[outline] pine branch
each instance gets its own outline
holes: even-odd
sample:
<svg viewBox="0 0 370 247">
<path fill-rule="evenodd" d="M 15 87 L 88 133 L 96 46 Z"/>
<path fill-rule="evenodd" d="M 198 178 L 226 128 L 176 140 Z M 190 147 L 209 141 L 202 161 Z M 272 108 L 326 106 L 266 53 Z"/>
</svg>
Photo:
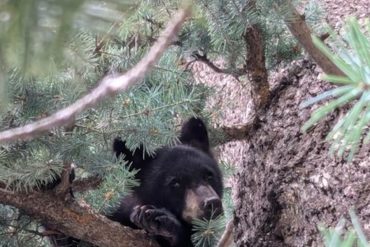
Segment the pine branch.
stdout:
<svg viewBox="0 0 370 247">
<path fill-rule="evenodd" d="M 123 226 L 118 223 L 111 221 L 105 217 L 95 213 L 87 207 L 82 206 L 76 202 L 67 203 L 62 199 L 47 193 L 35 192 L 31 192 L 25 193 L 9 191 L 5 189 L 0 188 L 0 203 L 13 206 L 24 211 L 28 215 L 45 223 L 49 226 L 69 236 L 86 241 L 98 246 L 109 246 L 113 247 L 128 246 L 158 246 L 155 242 L 151 240 L 142 232 Z"/>
<path fill-rule="evenodd" d="M 290 13 L 284 17 L 285 22 L 290 31 L 295 37 L 307 52 L 313 59 L 323 70 L 326 74 L 337 75 L 345 75 L 338 68 L 335 64 L 330 61 L 313 43 L 311 35 L 311 31 L 306 22 L 304 16 L 300 15 L 293 5 L 290 0 L 286 0 L 282 5 L 290 9 Z"/>
<path fill-rule="evenodd" d="M 109 76 L 104 77 L 96 88 L 86 95 L 71 105 L 63 109 L 58 111 L 50 116 L 24 126 L 0 132 L 0 143 L 10 142 L 22 139 L 30 139 L 35 137 L 50 129 L 67 125 L 74 121 L 76 115 L 85 110 L 92 107 L 104 99 L 111 97 L 120 92 L 128 90 L 133 85 L 137 83 L 143 78 L 159 59 L 166 49 L 173 41 L 175 36 L 179 31 L 183 22 L 190 14 L 190 4 L 184 9 L 180 10 L 168 23 L 166 28 L 162 33 L 155 44 L 151 48 L 147 55 L 135 66 L 126 73 L 121 75 Z"/>
</svg>

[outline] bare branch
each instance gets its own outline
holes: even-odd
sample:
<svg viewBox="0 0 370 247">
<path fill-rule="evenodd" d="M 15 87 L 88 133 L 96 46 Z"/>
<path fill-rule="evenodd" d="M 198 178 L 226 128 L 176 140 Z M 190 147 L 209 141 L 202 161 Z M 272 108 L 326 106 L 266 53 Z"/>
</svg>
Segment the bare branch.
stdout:
<svg viewBox="0 0 370 247">
<path fill-rule="evenodd" d="M 313 59 L 322 69 L 325 73 L 335 75 L 343 75 L 343 73 L 337 68 L 335 64 L 330 61 L 313 43 L 311 36 L 311 31 L 306 22 L 304 16 L 300 15 L 293 5 L 290 0 L 285 0 L 284 8 L 288 6 L 290 10 L 290 14 L 286 15 L 284 20 L 286 24 L 290 31 L 295 37 L 307 52 Z"/>
<path fill-rule="evenodd" d="M 145 234 L 141 231 L 136 230 L 123 226 L 116 222 L 111 221 L 107 218 L 99 214 L 94 213 L 90 208 L 82 206 L 76 202 L 66 203 L 63 199 L 53 195 L 52 193 L 39 192 L 35 191 L 26 193 L 9 191 L 4 189 L 0 189 L 0 203 L 10 205 L 22 210 L 28 215 L 46 224 L 53 229 L 57 229 L 61 232 L 69 236 L 86 241 L 98 246 L 109 246 L 114 247 L 127 246 L 131 246 L 135 247 L 140 246 L 159 246 Z"/>
<path fill-rule="evenodd" d="M 212 69 L 214 71 L 218 73 L 229 74 L 238 79 L 238 77 L 246 74 L 246 72 L 245 68 L 237 69 L 238 70 L 226 69 L 222 69 L 217 66 L 212 62 L 209 60 L 206 54 L 205 55 L 201 55 L 197 53 L 196 53 L 192 55 L 195 59 L 195 61 L 198 61 L 202 62 Z"/>
<path fill-rule="evenodd" d="M 232 245 L 233 241 L 233 234 L 234 224 L 232 219 L 227 225 L 223 234 L 220 239 L 218 244 L 217 247 L 228 247 Z"/>
<path fill-rule="evenodd" d="M 106 76 L 101 81 L 98 86 L 89 93 L 78 100 L 69 106 L 55 113 L 50 116 L 24 126 L 0 132 L 0 143 L 15 141 L 21 139 L 31 139 L 50 129 L 67 125 L 75 119 L 76 115 L 88 108 L 93 106 L 104 99 L 112 96 L 122 91 L 125 91 L 143 78 L 159 59 L 168 46 L 174 41 L 176 35 L 179 31 L 183 22 L 190 13 L 190 5 L 185 9 L 180 10 L 168 23 L 166 28 L 162 33 L 155 44 L 151 48 L 147 55 L 135 66 L 123 75 Z"/>
<path fill-rule="evenodd" d="M 56 186 L 55 191 L 56 195 L 61 198 L 65 198 L 68 193 L 71 193 L 72 189 L 72 184 L 75 175 L 74 170 L 75 165 L 73 163 L 67 162 L 64 165 L 64 167 L 60 177 L 60 183 Z"/>
<path fill-rule="evenodd" d="M 102 182 L 102 178 L 97 176 L 92 176 L 94 177 L 90 177 L 79 180 L 73 181 L 72 188 L 74 193 L 75 192 L 82 192 L 97 188 L 101 183 Z"/>
</svg>

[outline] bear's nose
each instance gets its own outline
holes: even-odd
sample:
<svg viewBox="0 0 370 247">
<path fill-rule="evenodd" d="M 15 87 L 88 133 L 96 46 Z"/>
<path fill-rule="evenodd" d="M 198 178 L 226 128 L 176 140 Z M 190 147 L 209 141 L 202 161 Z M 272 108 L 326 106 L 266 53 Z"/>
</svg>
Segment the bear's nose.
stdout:
<svg viewBox="0 0 370 247">
<path fill-rule="evenodd" d="M 223 211 L 222 205 L 222 201 L 217 197 L 210 197 L 212 198 L 208 198 L 204 201 L 203 208 L 204 212 L 207 219 L 214 218 L 221 214 Z"/>
</svg>

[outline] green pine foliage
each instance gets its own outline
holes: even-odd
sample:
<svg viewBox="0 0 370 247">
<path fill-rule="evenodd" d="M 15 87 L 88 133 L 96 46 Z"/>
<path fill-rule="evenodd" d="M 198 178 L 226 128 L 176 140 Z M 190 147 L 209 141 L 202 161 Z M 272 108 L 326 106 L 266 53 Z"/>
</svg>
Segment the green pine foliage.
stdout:
<svg viewBox="0 0 370 247">
<path fill-rule="evenodd" d="M 16 209 L 12 207 L 6 206 L 0 204 L 0 246 L 8 247 L 19 246 L 26 246 L 24 247 L 33 246 L 49 246 L 49 245 L 45 238 L 42 237 L 42 226 L 38 223 L 34 221 L 29 217 L 23 214 Z"/>
<path fill-rule="evenodd" d="M 243 40 L 246 27 L 253 24 L 257 24 L 262 28 L 265 41 L 267 64 L 269 68 L 273 67 L 284 61 L 288 61 L 299 56 L 299 50 L 294 49 L 297 44 L 288 31 L 284 23 L 283 18 L 287 11 L 287 7 L 280 3 L 278 4 L 274 1 L 269 0 L 257 1 L 254 9 L 249 6 L 250 1 L 238 0 L 229 1 L 219 0 L 202 0 L 197 2 L 197 7 L 193 18 L 185 27 L 181 37 L 187 38 L 182 42 L 183 53 L 189 55 L 196 53 L 206 54 L 213 59 L 221 55 L 227 62 L 228 69 L 232 71 L 243 66 L 245 62 L 246 47 Z M 312 13 L 311 17 L 313 20 L 319 16 Z M 315 1 L 309 1 L 311 5 L 317 5 Z"/>
<path fill-rule="evenodd" d="M 111 145 L 114 137 L 121 136 L 126 140 L 129 147 L 135 149 L 141 142 L 149 153 L 163 145 L 173 145 L 177 140 L 178 124 L 184 119 L 202 110 L 208 89 L 193 84 L 191 74 L 182 70 L 179 65 L 178 48 L 174 48 L 168 50 L 152 72 L 141 83 L 130 90 L 79 115 L 71 126 L 51 130 L 47 135 L 31 140 L 0 146 L 0 181 L 8 185 L 8 189 L 27 191 L 41 188 L 55 179 L 61 173 L 64 162 L 73 162 L 77 167 L 78 178 L 94 175 L 102 177 L 103 182 L 99 189 L 76 196 L 84 198 L 97 211 L 104 213 L 115 205 L 121 196 L 130 192 L 133 186 L 137 186 L 138 182 L 133 179 L 135 173 L 123 168 L 113 155 Z M 37 63 L 32 63 L 32 68 L 19 59 L 24 57 L 19 53 L 7 59 L 5 75 L 7 101 L 1 100 L 0 128 L 4 129 L 20 126 L 46 116 L 74 102 L 92 88 L 107 74 L 121 73 L 128 70 L 141 59 L 156 38 L 162 26 L 152 31 L 148 22 L 144 17 L 145 12 L 152 9 L 140 6 L 139 10 L 126 19 L 119 19 L 119 24 L 110 19 L 108 31 L 80 28 L 76 32 L 70 24 L 56 32 L 68 33 L 63 43 L 61 54 L 48 52 L 49 48 L 55 45 L 53 40 L 49 40 L 43 51 L 29 48 L 37 59 Z M 14 220 L 12 215 L 6 213 L 2 206 L 0 230 L 0 243 L 9 243 L 9 246 L 42 246 L 41 236 L 27 242 L 27 238 L 32 238 L 39 226 L 35 221 L 27 228 L 13 228 L 7 223 Z M 1 50 L 14 50 L 21 49 L 11 46 L 12 41 L 1 43 Z M 6 1 L 5 6 L 13 4 L 18 7 L 19 14 L 30 10 Z M 42 4 L 52 4 L 48 1 L 31 1 L 35 5 Z M 30 42 L 35 39 L 36 45 L 42 45 L 45 40 L 38 40 L 33 36 Z M 60 9 L 66 11 L 73 6 L 66 3 Z M 58 56 L 69 56 L 57 63 Z M 38 15 L 32 17 L 38 20 L 42 14 L 31 12 Z M 79 19 L 73 23 L 81 24 Z M 90 5 L 97 8 L 100 4 Z M 27 42 L 20 37 L 20 42 Z M 84 1 L 75 1 L 79 2 L 82 6 Z M 44 57 L 48 57 L 45 65 Z M 30 69 L 31 73 L 24 73 Z M 8 33 L 14 29 L 9 28 Z"/>
<path fill-rule="evenodd" d="M 225 227 L 225 222 L 223 216 L 219 216 L 214 219 L 209 221 L 207 220 L 197 219 L 193 221 L 193 227 L 194 233 L 192 236 L 192 241 L 196 247 L 203 247 L 216 246 L 217 243 Z"/>
<path fill-rule="evenodd" d="M 345 229 L 345 220 L 343 219 L 340 220 L 337 225 L 334 229 L 322 227 L 319 228 L 324 238 L 324 243 L 326 247 L 352 247 L 356 246 L 361 247 L 366 247 L 370 246 L 370 245 L 365 236 L 362 229 L 358 219 L 356 215 L 352 209 L 349 213 L 350 215 L 353 228 Z"/>
<path fill-rule="evenodd" d="M 332 142 L 331 153 L 340 156 L 347 156 L 347 160 L 352 160 L 362 143 L 367 144 L 370 140 L 370 132 L 367 131 L 370 120 L 369 88 L 370 82 L 370 41 L 366 34 L 370 32 L 370 26 L 368 23 L 366 33 L 362 32 L 359 24 L 354 18 L 350 18 L 347 23 L 345 36 L 343 37 L 344 41 L 340 40 L 333 45 L 334 54 L 322 41 L 315 37 L 313 39 L 316 45 L 344 74 L 343 76 L 333 75 L 324 75 L 323 79 L 333 83 L 338 84 L 338 86 L 315 97 L 301 104 L 302 108 L 316 103 L 323 100 L 331 99 L 329 103 L 320 107 L 312 113 L 311 117 L 302 128 L 304 132 L 317 123 L 333 111 L 347 104 L 352 103 L 352 108 L 342 117 L 341 117 L 328 135 L 326 139 Z M 343 45 L 337 46 L 338 43 Z M 336 39 L 343 39 L 338 37 Z"/>
<path fill-rule="evenodd" d="M 23 72 L 32 75 L 39 75 L 46 72 L 52 67 L 57 65 L 57 70 L 61 68 L 59 65 L 66 62 L 70 63 L 74 63 L 73 56 L 70 57 L 64 43 L 69 43 L 74 34 L 83 30 L 91 30 L 97 33 L 104 33 L 111 24 L 118 21 L 122 21 L 122 18 L 128 14 L 130 10 L 134 9 L 137 5 L 129 1 L 107 0 L 103 2 L 82 0 L 49 1 L 43 0 L 6 0 L 0 2 L 0 39 L 1 47 L 0 54 L 1 60 L 6 66 L 22 68 Z"/>
<path fill-rule="evenodd" d="M 125 195 L 129 194 L 133 188 L 139 185 L 139 181 L 135 180 L 134 177 L 137 172 L 136 170 L 132 171 L 129 171 L 128 166 L 124 166 L 119 162 L 115 164 L 113 163 L 107 173 L 104 177 L 104 181 L 96 190 L 87 192 L 81 196 L 85 199 L 87 203 L 97 210 L 100 213 L 106 214 L 109 213 L 109 210 L 119 205 L 121 198 Z"/>
<path fill-rule="evenodd" d="M 204 114 L 205 99 L 210 93 L 208 88 L 195 84 L 191 74 L 183 69 L 183 57 L 188 58 L 195 53 L 206 54 L 212 58 L 223 56 L 228 62 L 228 67 L 232 70 L 244 65 L 245 46 L 243 34 L 247 25 L 258 23 L 264 31 L 268 64 L 271 67 L 286 59 L 293 59 L 297 54 L 293 48 L 296 44 L 282 22 L 283 7 L 276 8 L 272 0 L 257 1 L 256 9 L 248 8 L 248 1 L 241 0 L 225 1 L 202 0 L 194 2 L 194 14 L 185 25 L 177 39 L 164 55 L 151 73 L 147 75 L 139 85 L 78 115 L 71 126 L 51 130 L 48 134 L 32 140 L 0 145 L 0 181 L 6 184 L 9 189 L 26 191 L 42 188 L 60 174 L 65 163 L 72 162 L 77 166 L 77 178 L 100 176 L 104 180 L 99 189 L 75 195 L 86 200 L 96 211 L 104 213 L 116 205 L 120 196 L 128 193 L 139 182 L 133 179 L 134 173 L 125 168 L 113 157 L 111 145 L 114 137 L 122 136 L 129 148 L 134 149 L 142 144 L 147 152 L 151 153 L 157 148 L 164 145 L 172 145 L 177 142 L 179 123 L 190 116 Z M 100 79 L 108 74 L 123 73 L 139 61 L 158 37 L 159 33 L 181 2 L 173 0 L 129 1 L 108 0 L 102 1 L 72 0 L 65 1 L 49 0 L 6 0 L 0 2 L 0 88 L 0 130 L 21 126 L 46 116 L 72 103 L 97 85 Z M 38 234 L 42 229 L 39 224 L 24 216 L 16 209 L 0 205 L 0 243 L 5 246 L 48 246 L 46 240 Z M 231 189 L 226 187 L 224 196 L 225 216 L 213 221 L 205 222 L 201 220 L 195 222 L 194 242 L 198 246 L 211 246 L 216 243 L 225 225 L 232 217 Z M 215 133 L 214 139 L 220 138 L 221 133 Z"/>
</svg>

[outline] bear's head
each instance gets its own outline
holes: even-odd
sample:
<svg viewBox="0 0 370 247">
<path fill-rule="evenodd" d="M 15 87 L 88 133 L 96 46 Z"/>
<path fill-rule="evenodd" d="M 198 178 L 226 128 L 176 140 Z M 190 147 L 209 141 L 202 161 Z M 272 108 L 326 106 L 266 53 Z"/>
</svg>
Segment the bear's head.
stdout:
<svg viewBox="0 0 370 247">
<path fill-rule="evenodd" d="M 194 118 L 190 118 L 182 127 L 179 144 L 172 147 L 165 147 L 157 150 L 154 156 L 149 156 L 143 153 L 142 149 L 138 149 L 133 152 L 129 152 L 125 146 L 123 141 L 115 140 L 114 149 L 117 155 L 124 154 L 125 160 L 132 163 L 132 167 L 139 169 L 138 178 L 140 181 L 140 185 L 135 191 L 136 195 L 143 204 L 148 204 L 167 209 L 183 221 L 189 223 L 196 218 L 204 218 L 208 219 L 219 215 L 222 211 L 222 203 L 221 201 L 223 190 L 222 176 L 217 163 L 210 152 L 209 145 L 208 135 L 206 127 L 200 119 Z"/>
</svg>

